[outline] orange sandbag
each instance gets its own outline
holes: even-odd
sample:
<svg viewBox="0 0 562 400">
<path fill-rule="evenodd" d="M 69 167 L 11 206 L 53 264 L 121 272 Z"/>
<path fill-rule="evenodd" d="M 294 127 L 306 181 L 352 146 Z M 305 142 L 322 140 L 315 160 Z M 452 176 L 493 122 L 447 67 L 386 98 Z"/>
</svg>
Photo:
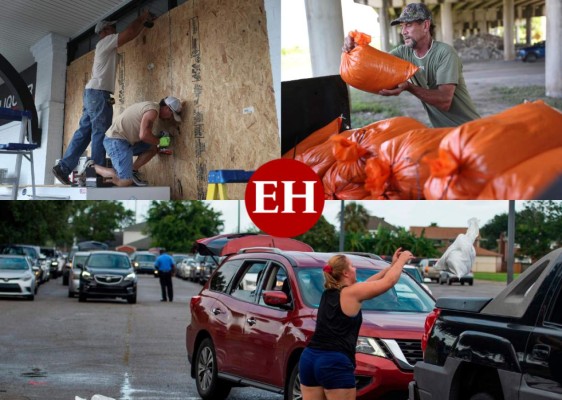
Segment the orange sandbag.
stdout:
<svg viewBox="0 0 562 400">
<path fill-rule="evenodd" d="M 335 168 L 335 163 L 326 173 L 324 176 L 323 183 L 326 200 L 357 200 L 368 199 L 369 193 L 365 188 L 363 183 L 353 183 L 341 178 Z"/>
<path fill-rule="evenodd" d="M 531 200 L 536 199 L 562 175 L 562 146 L 540 154 L 530 159 L 523 162 L 491 180 L 481 192 L 478 199 L 485 200 Z"/>
<path fill-rule="evenodd" d="M 370 191 L 372 199 L 413 200 L 423 199 L 423 186 L 429 175 L 429 168 L 427 164 L 420 161 L 424 156 L 436 157 L 440 142 L 454 128 L 427 128 L 425 129 L 416 129 L 387 141 L 382 144 L 378 152 L 378 157 L 367 160 L 366 165 L 366 175 L 365 188 Z"/>
<path fill-rule="evenodd" d="M 296 155 L 295 160 L 303 162 L 314 170 L 322 180 L 325 173 L 336 161 L 334 154 L 334 142 L 327 140 L 325 142 L 312 147 L 303 152 Z M 334 136 L 335 137 L 339 137 L 346 138 L 355 130 L 349 130 Z"/>
<path fill-rule="evenodd" d="M 343 80 L 350 85 L 361 90 L 376 93 L 384 89 L 390 89 L 394 88 L 399 84 L 406 81 L 416 73 L 418 67 L 407 61 L 401 59 L 388 53 L 382 52 L 368 45 L 371 40 L 370 36 L 359 32 L 355 31 L 350 33 L 357 45 L 349 53 L 343 52 L 341 57 L 340 74 Z"/>
<path fill-rule="evenodd" d="M 282 158 L 286 158 L 293 159 L 297 155 L 301 154 L 307 150 L 312 147 L 323 143 L 331 136 L 339 133 L 340 131 L 343 118 L 340 116 L 335 119 L 328 124 L 312 133 L 283 155 Z"/>
<path fill-rule="evenodd" d="M 476 199 L 489 181 L 517 165 L 537 155 L 562 145 L 562 136 L 559 131 L 562 124 L 562 113 L 541 101 L 517 105 L 499 114 L 468 122 L 456 128 L 441 141 L 438 159 L 423 159 L 430 165 L 430 175 L 424 187 L 424 194 L 427 199 Z"/>
<path fill-rule="evenodd" d="M 363 184 L 366 177 L 364 169 L 366 160 L 364 157 L 368 151 L 357 143 L 343 136 L 339 135 L 329 139 L 333 144 L 333 154 L 336 161 L 332 166 L 333 174 L 337 174 L 340 179 L 350 182 L 359 183 Z"/>
</svg>

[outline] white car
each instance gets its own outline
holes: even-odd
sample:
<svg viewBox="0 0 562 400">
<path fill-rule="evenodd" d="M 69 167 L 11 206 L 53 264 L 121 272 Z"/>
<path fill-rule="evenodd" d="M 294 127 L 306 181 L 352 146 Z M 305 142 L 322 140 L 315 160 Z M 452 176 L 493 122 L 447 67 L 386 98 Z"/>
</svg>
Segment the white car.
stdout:
<svg viewBox="0 0 562 400">
<path fill-rule="evenodd" d="M 11 255 L 0 255 L 0 296 L 22 296 L 29 300 L 34 300 L 37 289 L 35 274 L 32 268 L 32 264 L 29 258 L 25 256 Z"/>
<path fill-rule="evenodd" d="M 72 266 L 69 272 L 69 276 L 68 287 L 69 285 L 68 297 L 73 297 L 79 294 L 80 282 L 80 275 L 87 259 L 91 252 L 85 252 L 79 251 L 74 254 L 72 261 Z"/>
</svg>

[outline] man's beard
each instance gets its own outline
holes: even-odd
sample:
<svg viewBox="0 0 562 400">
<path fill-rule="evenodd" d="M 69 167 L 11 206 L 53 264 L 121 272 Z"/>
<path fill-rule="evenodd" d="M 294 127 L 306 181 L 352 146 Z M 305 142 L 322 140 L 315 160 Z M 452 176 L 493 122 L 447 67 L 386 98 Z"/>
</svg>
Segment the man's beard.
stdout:
<svg viewBox="0 0 562 400">
<path fill-rule="evenodd" d="M 417 41 L 410 37 L 408 39 L 410 40 L 409 44 L 406 44 L 406 46 L 411 48 L 414 49 L 415 49 L 417 45 Z M 406 42 L 406 39 L 405 40 Z"/>
</svg>

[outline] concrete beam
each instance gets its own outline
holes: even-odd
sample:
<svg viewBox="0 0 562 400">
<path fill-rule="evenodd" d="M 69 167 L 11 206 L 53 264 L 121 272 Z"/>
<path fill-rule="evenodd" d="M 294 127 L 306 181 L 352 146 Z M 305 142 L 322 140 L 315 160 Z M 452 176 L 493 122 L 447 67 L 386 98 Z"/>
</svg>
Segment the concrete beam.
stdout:
<svg viewBox="0 0 562 400">
<path fill-rule="evenodd" d="M 562 50 L 556 40 L 562 31 L 562 2 L 559 0 L 546 0 L 546 13 L 548 17 L 546 21 L 546 41 L 545 82 L 546 95 L 550 97 L 562 98 Z"/>
</svg>

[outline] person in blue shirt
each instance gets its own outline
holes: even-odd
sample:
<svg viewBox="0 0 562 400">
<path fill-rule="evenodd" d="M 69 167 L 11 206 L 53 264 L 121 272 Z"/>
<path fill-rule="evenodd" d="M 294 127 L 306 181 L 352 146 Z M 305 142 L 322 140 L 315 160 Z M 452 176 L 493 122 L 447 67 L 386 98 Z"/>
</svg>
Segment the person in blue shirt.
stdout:
<svg viewBox="0 0 562 400">
<path fill-rule="evenodd" d="M 158 272 L 158 274 L 160 281 L 162 296 L 161 301 L 165 302 L 168 301 L 173 302 L 173 290 L 172 277 L 175 273 L 175 269 L 176 267 L 173 258 L 168 254 L 167 254 L 165 249 L 161 247 L 160 252 L 160 256 L 156 259 L 155 263 L 155 267 Z"/>
</svg>

